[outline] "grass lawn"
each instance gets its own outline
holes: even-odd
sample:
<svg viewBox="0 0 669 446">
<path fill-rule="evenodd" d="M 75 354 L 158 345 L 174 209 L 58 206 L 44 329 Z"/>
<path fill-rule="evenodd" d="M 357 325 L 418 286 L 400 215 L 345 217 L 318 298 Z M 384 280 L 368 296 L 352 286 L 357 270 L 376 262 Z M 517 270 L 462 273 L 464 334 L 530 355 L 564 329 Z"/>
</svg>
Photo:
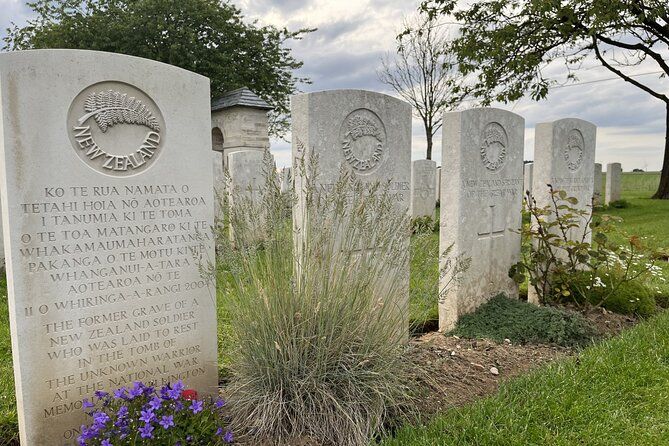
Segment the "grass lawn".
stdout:
<svg viewBox="0 0 669 446">
<path fill-rule="evenodd" d="M 578 358 L 556 363 L 503 385 L 497 395 L 462 408 L 449 411 L 424 426 L 403 428 L 392 438 L 382 442 L 381 446 L 444 445 L 565 445 L 654 445 L 669 444 L 669 313 L 664 312 L 617 337 L 584 350 Z"/>
</svg>

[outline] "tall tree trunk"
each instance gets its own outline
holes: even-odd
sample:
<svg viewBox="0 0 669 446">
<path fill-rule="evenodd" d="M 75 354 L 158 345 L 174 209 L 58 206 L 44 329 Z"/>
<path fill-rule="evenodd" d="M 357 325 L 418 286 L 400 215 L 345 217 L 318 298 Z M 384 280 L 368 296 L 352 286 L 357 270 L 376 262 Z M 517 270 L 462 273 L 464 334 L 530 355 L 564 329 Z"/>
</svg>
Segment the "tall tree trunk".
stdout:
<svg viewBox="0 0 669 446">
<path fill-rule="evenodd" d="M 431 161 L 432 157 L 433 141 L 433 137 L 432 126 L 431 126 L 424 122 L 427 144 L 427 148 L 426 159 Z"/>
<path fill-rule="evenodd" d="M 657 199 L 669 199 L 669 102 L 666 106 L 665 140 L 665 144 L 663 162 L 659 186 L 657 191 L 652 198 Z"/>
</svg>

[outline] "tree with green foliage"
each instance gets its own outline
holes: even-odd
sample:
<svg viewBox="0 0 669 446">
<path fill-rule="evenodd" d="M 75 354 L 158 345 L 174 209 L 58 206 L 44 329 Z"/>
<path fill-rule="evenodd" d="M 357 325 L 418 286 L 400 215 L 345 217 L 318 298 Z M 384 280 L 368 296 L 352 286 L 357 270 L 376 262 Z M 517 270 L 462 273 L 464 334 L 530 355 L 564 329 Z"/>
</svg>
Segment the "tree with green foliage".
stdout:
<svg viewBox="0 0 669 446">
<path fill-rule="evenodd" d="M 454 42 L 453 47 L 463 73 L 478 73 L 478 80 L 462 89 L 480 98 L 483 103 L 516 101 L 528 93 L 532 99 L 538 100 L 546 97 L 551 86 L 558 84 L 559 79 L 549 76 L 546 67 L 554 61 L 563 61 L 565 66 L 563 82 L 576 80 L 577 73 L 587 58 L 592 59 L 628 83 L 663 102 L 667 111 L 665 148 L 660 185 L 653 198 L 669 199 L 669 105 L 668 84 L 658 88 L 636 76 L 631 70 L 641 64 L 655 66 L 660 79 L 666 79 L 669 74 L 669 1 L 661 0 L 482 0 L 464 4 L 455 0 L 428 0 L 423 2 L 422 9 L 433 15 L 450 15 L 462 24 L 461 34 Z"/>
<path fill-rule="evenodd" d="M 308 83 L 308 79 L 296 76 L 295 71 L 302 66 L 302 62 L 294 58 L 286 41 L 300 39 L 313 29 L 288 30 L 246 22 L 240 9 L 229 3 L 216 0 L 39 0 L 27 3 L 36 16 L 21 28 L 13 24 L 5 38 L 5 50 L 56 48 L 72 48 L 114 52 L 161 61 L 201 74 L 211 79 L 211 94 L 214 99 L 228 91 L 244 86 L 250 88 L 272 106 L 271 133 L 281 135 L 288 129 L 289 96 L 296 91 L 299 83 Z"/>
</svg>

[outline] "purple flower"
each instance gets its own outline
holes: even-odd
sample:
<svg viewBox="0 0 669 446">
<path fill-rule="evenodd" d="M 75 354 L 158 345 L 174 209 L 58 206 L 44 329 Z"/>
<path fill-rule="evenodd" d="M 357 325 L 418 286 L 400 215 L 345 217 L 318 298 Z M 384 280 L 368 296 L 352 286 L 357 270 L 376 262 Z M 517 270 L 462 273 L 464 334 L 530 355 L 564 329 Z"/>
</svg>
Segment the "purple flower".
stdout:
<svg viewBox="0 0 669 446">
<path fill-rule="evenodd" d="M 159 423 L 164 429 L 168 429 L 170 427 L 174 426 L 173 416 L 169 415 L 171 416 L 163 416 Z"/>
<path fill-rule="evenodd" d="M 82 402 L 82 406 L 85 408 L 91 408 L 96 406 L 86 398 L 84 398 Z"/>
<path fill-rule="evenodd" d="M 214 404 L 214 406 L 218 409 L 219 409 L 225 406 L 226 402 L 222 399 L 221 398 L 217 398 Z"/>
<path fill-rule="evenodd" d="M 178 412 L 182 410 L 183 410 L 184 406 L 182 402 L 181 401 L 177 401 L 175 404 L 175 410 Z"/>
<path fill-rule="evenodd" d="M 125 386 L 120 388 L 114 391 L 114 397 L 118 399 L 127 399 L 126 390 Z"/>
<path fill-rule="evenodd" d="M 184 386 L 182 380 L 178 380 L 178 381 L 174 383 L 170 388 L 169 386 L 166 392 L 168 398 L 173 400 L 177 400 L 181 395 L 181 393 L 184 388 Z"/>
<path fill-rule="evenodd" d="M 232 443 L 234 439 L 233 434 L 231 431 L 227 431 L 223 439 L 226 443 Z"/>
<path fill-rule="evenodd" d="M 193 400 L 191 404 L 190 408 L 194 415 L 202 411 L 204 405 L 203 401 L 199 400 Z"/>
<path fill-rule="evenodd" d="M 130 399 L 133 399 L 142 395 L 143 395 L 143 385 L 141 382 L 137 381 L 136 383 L 135 381 L 133 388 L 129 390 L 129 395 Z"/>
<path fill-rule="evenodd" d="M 124 405 L 125 406 L 121 406 L 117 412 L 117 417 L 119 418 L 123 418 L 127 416 L 129 411 L 128 412 L 128 407 Z"/>
<path fill-rule="evenodd" d="M 138 430 L 140 434 L 141 438 L 153 438 L 152 431 L 153 433 L 154 427 L 150 424 L 148 423 L 138 429 Z"/>
<path fill-rule="evenodd" d="M 141 413 L 141 417 L 139 418 L 140 420 L 146 422 L 144 423 L 149 423 L 155 419 L 155 415 L 153 411 L 151 410 L 142 410 Z"/>
<path fill-rule="evenodd" d="M 94 423 L 97 425 L 104 426 L 110 419 L 109 415 L 108 415 L 104 412 L 95 412 L 93 415 Z"/>
<path fill-rule="evenodd" d="M 215 433 L 216 436 L 220 436 L 223 432 L 223 429 L 220 427 L 218 427 L 216 432 Z"/>
<path fill-rule="evenodd" d="M 96 391 L 95 392 L 95 396 L 99 399 L 101 399 L 106 397 L 110 394 L 109 393 L 104 391 L 98 391 L 100 390 Z"/>
<path fill-rule="evenodd" d="M 106 439 L 101 442 L 101 446 L 113 446 L 110 440 L 108 439 Z"/>
<path fill-rule="evenodd" d="M 162 401 L 159 397 L 155 396 L 149 401 L 148 405 L 152 410 L 156 410 L 160 408 L 162 403 Z"/>
</svg>

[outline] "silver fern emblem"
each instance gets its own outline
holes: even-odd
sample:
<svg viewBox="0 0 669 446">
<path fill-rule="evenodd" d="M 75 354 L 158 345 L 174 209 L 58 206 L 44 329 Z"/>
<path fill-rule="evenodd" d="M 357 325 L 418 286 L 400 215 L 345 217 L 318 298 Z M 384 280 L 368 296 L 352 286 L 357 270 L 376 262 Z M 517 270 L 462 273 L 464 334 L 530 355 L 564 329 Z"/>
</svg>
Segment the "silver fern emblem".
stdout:
<svg viewBox="0 0 669 446">
<path fill-rule="evenodd" d="M 86 99 L 84 105 L 84 109 L 87 113 L 79 119 L 79 126 L 91 117 L 93 116 L 103 134 L 108 128 L 118 124 L 126 124 L 143 125 L 157 132 L 161 131 L 158 121 L 149 108 L 139 100 L 117 91 L 109 90 L 105 92 L 91 93 Z"/>
</svg>

